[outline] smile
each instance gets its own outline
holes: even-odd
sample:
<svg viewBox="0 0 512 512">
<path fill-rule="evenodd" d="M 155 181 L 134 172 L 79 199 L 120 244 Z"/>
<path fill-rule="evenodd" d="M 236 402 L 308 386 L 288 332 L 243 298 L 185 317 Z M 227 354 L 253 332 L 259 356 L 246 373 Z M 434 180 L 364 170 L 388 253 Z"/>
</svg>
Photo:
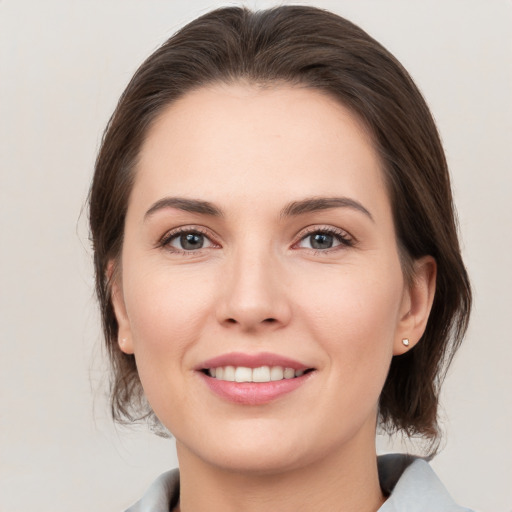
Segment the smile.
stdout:
<svg viewBox="0 0 512 512">
<path fill-rule="evenodd" d="M 244 353 L 228 353 L 203 362 L 195 368 L 198 375 L 202 377 L 203 381 L 212 392 L 224 400 L 241 405 L 263 405 L 274 401 L 304 386 L 316 372 L 314 368 L 298 361 L 277 354 L 267 353 L 248 354 Z"/>
<path fill-rule="evenodd" d="M 312 370 L 295 370 L 294 368 L 278 366 L 262 366 L 255 368 L 240 366 L 229 366 L 212 368 L 205 370 L 206 374 L 216 379 L 231 382 L 250 382 L 261 383 L 279 381 L 286 379 L 291 379 L 299 377 Z"/>
</svg>

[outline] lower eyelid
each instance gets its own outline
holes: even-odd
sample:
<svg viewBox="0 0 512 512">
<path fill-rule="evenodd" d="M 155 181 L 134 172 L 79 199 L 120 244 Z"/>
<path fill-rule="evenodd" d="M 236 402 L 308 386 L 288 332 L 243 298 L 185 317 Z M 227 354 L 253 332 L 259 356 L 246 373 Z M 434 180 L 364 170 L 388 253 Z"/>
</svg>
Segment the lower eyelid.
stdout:
<svg viewBox="0 0 512 512">
<path fill-rule="evenodd" d="M 208 247 L 203 247 L 194 251 L 188 251 L 173 247 L 174 251 L 180 251 L 189 253 L 193 252 L 197 252 L 203 249 L 207 249 L 213 247 L 219 247 L 219 244 L 215 240 L 211 234 L 200 228 L 192 226 L 183 228 L 172 230 L 163 235 L 159 240 L 155 246 L 165 248 L 170 246 L 171 242 L 175 240 L 183 234 L 194 233 L 202 235 L 209 243 Z"/>
<path fill-rule="evenodd" d="M 318 227 L 304 232 L 298 236 L 298 241 L 294 243 L 294 247 L 298 245 L 304 240 L 308 237 L 318 233 L 327 234 L 333 236 L 341 246 L 349 246 L 355 244 L 355 239 L 345 231 L 341 230 Z"/>
</svg>

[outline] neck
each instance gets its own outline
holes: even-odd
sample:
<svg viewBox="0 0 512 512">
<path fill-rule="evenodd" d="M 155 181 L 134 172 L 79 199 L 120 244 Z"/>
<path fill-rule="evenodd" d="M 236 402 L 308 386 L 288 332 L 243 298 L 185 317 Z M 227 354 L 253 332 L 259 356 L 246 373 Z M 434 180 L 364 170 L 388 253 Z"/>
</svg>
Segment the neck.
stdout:
<svg viewBox="0 0 512 512">
<path fill-rule="evenodd" d="M 279 510 L 283 512 L 321 511 L 336 512 L 376 512 L 384 501 L 378 478 L 375 447 L 373 443 L 363 453 L 360 446 L 345 448 L 330 453 L 317 462 L 298 468 L 270 472 L 254 471 L 235 471 L 206 463 L 192 454 L 178 442 L 177 444 L 180 463 L 180 512 L 197 512 L 207 510 L 211 512 L 260 512 L 269 510 Z"/>
</svg>

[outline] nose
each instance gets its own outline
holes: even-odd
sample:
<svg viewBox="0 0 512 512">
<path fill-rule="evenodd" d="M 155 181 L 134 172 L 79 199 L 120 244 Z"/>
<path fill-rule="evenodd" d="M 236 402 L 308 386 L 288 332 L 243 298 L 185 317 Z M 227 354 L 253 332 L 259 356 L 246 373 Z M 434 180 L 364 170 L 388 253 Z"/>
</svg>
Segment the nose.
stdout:
<svg viewBox="0 0 512 512">
<path fill-rule="evenodd" d="M 287 288 L 281 262 L 268 251 L 240 251 L 227 263 L 226 273 L 223 277 L 222 294 L 217 306 L 217 317 L 219 322 L 227 327 L 239 329 L 246 332 L 253 332 L 280 329 L 289 323 L 291 316 L 291 308 L 287 292 Z"/>
</svg>

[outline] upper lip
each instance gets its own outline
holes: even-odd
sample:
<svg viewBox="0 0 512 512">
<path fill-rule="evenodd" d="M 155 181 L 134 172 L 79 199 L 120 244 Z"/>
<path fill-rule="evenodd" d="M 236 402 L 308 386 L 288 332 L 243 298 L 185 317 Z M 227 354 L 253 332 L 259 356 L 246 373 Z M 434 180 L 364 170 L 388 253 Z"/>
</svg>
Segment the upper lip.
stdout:
<svg viewBox="0 0 512 512">
<path fill-rule="evenodd" d="M 305 370 L 312 367 L 300 362 L 281 355 L 265 352 L 253 354 L 248 354 L 235 352 L 225 354 L 206 360 L 196 367 L 196 370 L 201 370 L 229 366 L 255 368 L 266 366 L 280 366 L 284 368 L 291 368 L 295 370 Z"/>
</svg>

